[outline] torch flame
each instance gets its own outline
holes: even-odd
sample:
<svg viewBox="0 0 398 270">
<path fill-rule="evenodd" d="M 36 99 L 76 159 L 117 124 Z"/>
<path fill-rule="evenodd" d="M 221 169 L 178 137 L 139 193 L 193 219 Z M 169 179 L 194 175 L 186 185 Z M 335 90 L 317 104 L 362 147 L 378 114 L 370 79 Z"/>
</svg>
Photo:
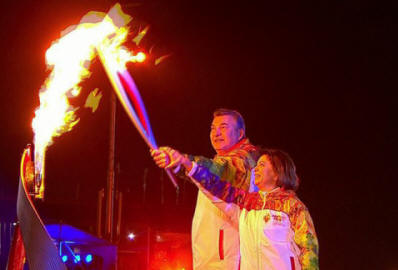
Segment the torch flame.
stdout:
<svg viewBox="0 0 398 270">
<path fill-rule="evenodd" d="M 35 116 L 32 122 L 34 134 L 35 156 L 35 169 L 36 175 L 43 175 L 44 158 L 45 152 L 48 146 L 52 144 L 53 138 L 71 130 L 77 124 L 79 120 L 75 113 L 77 109 L 70 104 L 68 97 L 77 97 L 81 91 L 80 83 L 86 78 L 90 76 L 89 66 L 91 61 L 97 54 L 97 48 L 101 48 L 104 53 L 112 55 L 114 60 L 112 64 L 124 68 L 127 62 L 136 62 L 138 58 L 121 45 L 126 39 L 128 32 L 127 23 L 131 20 L 130 16 L 123 13 L 119 4 L 116 4 L 107 14 L 96 12 L 90 12 L 82 18 L 81 23 L 57 41 L 53 43 L 46 53 L 46 63 L 52 71 L 39 92 L 40 106 L 35 112 Z"/>
</svg>

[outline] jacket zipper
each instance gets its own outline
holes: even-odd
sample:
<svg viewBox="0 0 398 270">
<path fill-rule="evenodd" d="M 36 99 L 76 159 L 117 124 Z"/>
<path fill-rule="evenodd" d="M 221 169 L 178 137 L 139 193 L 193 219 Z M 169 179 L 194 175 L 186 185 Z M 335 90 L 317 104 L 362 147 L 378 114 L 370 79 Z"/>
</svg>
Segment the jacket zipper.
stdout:
<svg viewBox="0 0 398 270">
<path fill-rule="evenodd" d="M 260 246 L 261 232 L 263 230 L 259 230 L 257 227 L 257 231 L 259 232 L 257 235 L 257 263 L 258 269 L 260 269 L 261 263 L 261 244 Z M 265 204 L 266 202 L 267 192 L 262 192 L 262 196 L 263 203 L 261 209 L 262 210 L 264 210 Z M 257 222 L 257 225 L 259 228 L 262 222 L 262 218 L 259 218 L 261 219 Z"/>
<path fill-rule="evenodd" d="M 224 231 L 225 230 L 221 229 L 219 231 L 219 256 L 220 260 L 224 260 Z"/>
</svg>

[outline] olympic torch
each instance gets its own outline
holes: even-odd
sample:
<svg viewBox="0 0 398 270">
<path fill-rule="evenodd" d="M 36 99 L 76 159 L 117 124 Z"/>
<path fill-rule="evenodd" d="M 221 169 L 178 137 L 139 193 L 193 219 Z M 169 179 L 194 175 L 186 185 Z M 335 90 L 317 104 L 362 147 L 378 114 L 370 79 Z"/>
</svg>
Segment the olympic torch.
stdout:
<svg viewBox="0 0 398 270">
<path fill-rule="evenodd" d="M 158 149 L 150 124 L 148 116 L 143 102 L 137 87 L 133 79 L 125 66 L 126 60 L 120 59 L 111 51 L 109 46 L 98 46 L 97 48 L 99 56 L 113 87 L 123 107 L 136 128 L 148 146 L 153 149 Z M 174 186 L 178 189 L 178 185 L 174 177 L 169 170 L 166 170 L 167 173 Z M 143 56 L 138 54 L 129 58 L 129 61 L 138 61 L 137 58 Z M 138 111 L 138 115 L 129 99 L 129 95 Z"/>
</svg>

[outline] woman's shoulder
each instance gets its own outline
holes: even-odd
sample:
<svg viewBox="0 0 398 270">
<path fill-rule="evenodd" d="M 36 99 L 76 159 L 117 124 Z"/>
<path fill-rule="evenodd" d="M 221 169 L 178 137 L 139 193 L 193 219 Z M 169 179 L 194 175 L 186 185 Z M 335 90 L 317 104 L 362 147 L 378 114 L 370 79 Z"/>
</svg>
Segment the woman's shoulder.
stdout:
<svg viewBox="0 0 398 270">
<path fill-rule="evenodd" d="M 299 199 L 296 193 L 292 190 L 285 190 L 281 188 L 281 189 L 274 193 L 270 199 L 274 201 L 277 201 L 284 206 L 281 207 L 283 208 L 288 212 L 293 211 L 302 210 L 306 209 L 306 207 L 303 202 Z"/>
</svg>

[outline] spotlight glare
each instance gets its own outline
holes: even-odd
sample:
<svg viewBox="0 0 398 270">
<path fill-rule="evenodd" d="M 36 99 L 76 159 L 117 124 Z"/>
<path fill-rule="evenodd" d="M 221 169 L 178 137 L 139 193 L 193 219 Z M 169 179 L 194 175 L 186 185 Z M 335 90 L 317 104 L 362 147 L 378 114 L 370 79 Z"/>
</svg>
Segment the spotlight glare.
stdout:
<svg viewBox="0 0 398 270">
<path fill-rule="evenodd" d="M 85 262 L 88 263 L 92 262 L 93 258 L 94 257 L 90 254 L 87 254 L 85 258 Z"/>
<path fill-rule="evenodd" d="M 129 240 L 133 240 L 135 237 L 134 233 L 129 233 L 127 237 Z"/>
<path fill-rule="evenodd" d="M 68 256 L 67 255 L 63 255 L 61 258 L 64 263 L 68 260 Z"/>
</svg>

